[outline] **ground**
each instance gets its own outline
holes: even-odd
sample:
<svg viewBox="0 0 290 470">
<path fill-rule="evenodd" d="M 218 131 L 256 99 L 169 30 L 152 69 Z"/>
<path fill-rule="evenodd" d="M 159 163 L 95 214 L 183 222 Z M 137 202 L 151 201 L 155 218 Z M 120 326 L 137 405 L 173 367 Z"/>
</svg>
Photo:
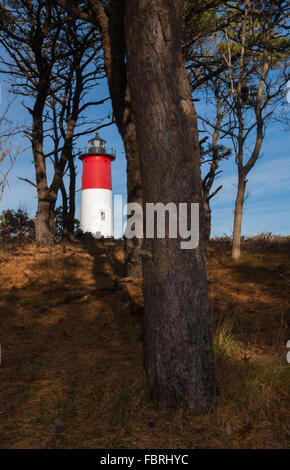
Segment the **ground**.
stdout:
<svg viewBox="0 0 290 470">
<path fill-rule="evenodd" d="M 207 416 L 196 416 L 183 409 L 172 411 L 158 411 L 147 395 L 146 380 L 143 366 L 142 325 L 142 282 L 124 278 L 123 267 L 122 243 L 104 242 L 58 245 L 52 249 L 39 249 L 32 245 L 20 247 L 5 247 L 0 250 L 0 335 L 1 349 L 0 382 L 0 448 L 285 448 L 290 447 L 290 365 L 286 360 L 287 351 L 286 344 L 290 337 L 290 254 L 289 243 L 259 243 L 254 240 L 243 244 L 243 255 L 240 262 L 235 263 L 230 260 L 230 243 L 226 240 L 212 241 L 208 251 L 208 273 L 216 371 L 220 392 Z"/>
</svg>

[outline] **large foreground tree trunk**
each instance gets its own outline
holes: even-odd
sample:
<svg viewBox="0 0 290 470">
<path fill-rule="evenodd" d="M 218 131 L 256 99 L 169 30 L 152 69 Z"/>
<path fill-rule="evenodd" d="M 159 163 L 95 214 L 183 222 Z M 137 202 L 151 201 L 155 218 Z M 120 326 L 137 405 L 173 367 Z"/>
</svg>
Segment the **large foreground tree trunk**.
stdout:
<svg viewBox="0 0 290 470">
<path fill-rule="evenodd" d="M 203 210 L 198 135 L 195 111 L 191 99 L 191 91 L 187 78 L 181 50 L 181 39 L 183 0 L 169 0 L 162 2 L 155 0 L 126 0 L 125 24 L 127 51 L 128 79 L 131 93 L 140 161 L 144 203 L 187 203 L 196 202 L 200 204 L 200 214 L 203 223 Z M 205 244 L 203 239 L 197 249 L 181 249 L 180 239 L 146 239 L 146 249 L 152 251 L 152 259 L 144 258 L 144 283 L 146 335 L 146 367 L 150 391 L 160 407 L 170 407 L 182 404 L 197 412 L 207 412 L 214 396 L 215 384 L 208 302 L 208 292 L 205 262 Z"/>
<path fill-rule="evenodd" d="M 239 172 L 238 184 L 238 188 L 236 200 L 235 205 L 234 222 L 233 237 L 232 258 L 236 261 L 240 258 L 241 250 L 241 233 L 242 225 L 243 209 L 245 197 L 246 179 L 245 175 L 241 172 Z"/>
</svg>

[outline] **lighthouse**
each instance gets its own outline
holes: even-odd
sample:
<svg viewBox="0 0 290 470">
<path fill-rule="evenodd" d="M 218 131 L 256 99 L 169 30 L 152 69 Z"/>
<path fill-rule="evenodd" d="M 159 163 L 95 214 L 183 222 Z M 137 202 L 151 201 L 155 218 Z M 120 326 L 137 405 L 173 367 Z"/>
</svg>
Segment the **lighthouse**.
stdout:
<svg viewBox="0 0 290 470">
<path fill-rule="evenodd" d="M 111 163 L 115 158 L 114 152 L 107 153 L 106 141 L 101 138 L 97 135 L 88 142 L 88 153 L 83 154 L 79 158 L 83 163 L 82 185 L 81 204 L 81 214 L 80 227 L 83 232 L 91 233 L 95 238 L 108 237 L 113 237 L 113 214 L 112 191 Z"/>
</svg>

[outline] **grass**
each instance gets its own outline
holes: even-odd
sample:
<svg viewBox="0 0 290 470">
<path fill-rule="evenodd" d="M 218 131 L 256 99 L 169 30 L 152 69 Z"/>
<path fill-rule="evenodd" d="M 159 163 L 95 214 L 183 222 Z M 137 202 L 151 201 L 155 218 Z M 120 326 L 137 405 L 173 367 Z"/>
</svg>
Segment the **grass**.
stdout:
<svg viewBox="0 0 290 470">
<path fill-rule="evenodd" d="M 117 276 L 112 266 L 115 257 L 120 268 L 122 261 L 122 246 L 117 243 L 106 250 L 99 242 L 93 250 L 78 245 L 65 247 L 57 246 L 52 250 L 39 250 L 33 246 L 0 252 L 0 322 L 2 353 L 0 373 L 0 448 L 175 448 L 289 448 L 290 438 L 290 366 L 286 361 L 286 344 L 290 336 L 285 320 L 285 313 L 289 307 L 290 252 L 279 243 L 277 250 L 273 244 L 270 249 L 259 240 L 243 242 L 243 255 L 239 263 L 233 263 L 230 258 L 229 245 L 222 240 L 212 242 L 209 251 L 208 275 L 216 371 L 220 392 L 207 416 L 196 416 L 183 409 L 172 411 L 158 411 L 148 396 L 143 365 L 142 328 L 142 286 L 140 282 L 127 284 L 127 293 L 118 291 L 89 295 L 64 305 L 42 309 L 58 302 L 70 294 L 113 286 Z M 53 424 L 62 422 L 63 430 L 60 434 L 54 433 Z"/>
</svg>

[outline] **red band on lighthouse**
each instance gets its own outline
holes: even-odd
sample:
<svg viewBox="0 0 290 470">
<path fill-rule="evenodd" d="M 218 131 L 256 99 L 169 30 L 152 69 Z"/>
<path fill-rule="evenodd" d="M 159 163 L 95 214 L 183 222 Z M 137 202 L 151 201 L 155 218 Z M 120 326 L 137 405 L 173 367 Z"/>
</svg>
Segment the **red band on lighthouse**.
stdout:
<svg viewBox="0 0 290 470">
<path fill-rule="evenodd" d="M 82 190 L 94 188 L 98 188 L 112 190 L 111 169 L 111 159 L 105 155 L 92 155 L 88 154 L 82 156 L 83 164 Z"/>
</svg>

